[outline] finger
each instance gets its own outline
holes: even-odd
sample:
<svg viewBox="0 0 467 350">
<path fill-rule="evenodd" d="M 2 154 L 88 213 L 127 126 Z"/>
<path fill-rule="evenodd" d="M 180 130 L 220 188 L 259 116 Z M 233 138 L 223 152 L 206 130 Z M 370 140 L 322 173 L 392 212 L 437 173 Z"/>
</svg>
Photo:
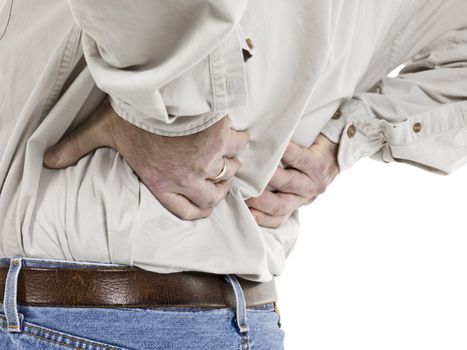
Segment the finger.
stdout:
<svg viewBox="0 0 467 350">
<path fill-rule="evenodd" d="M 281 192 L 294 194 L 302 197 L 306 197 L 310 193 L 313 186 L 313 182 L 311 178 L 305 174 L 293 168 L 289 168 L 285 169 L 281 167 L 278 167 L 270 180 L 268 184 L 272 189 L 277 190 Z"/>
<path fill-rule="evenodd" d="M 231 158 L 223 157 L 221 161 L 220 160 L 219 168 L 215 170 L 212 174 L 208 175 L 207 179 L 210 180 L 210 179 L 215 177 L 220 174 L 225 164 L 226 168 L 226 170 L 223 176 L 215 180 L 215 182 L 218 182 L 223 180 L 227 180 L 233 177 L 241 166 L 241 162 L 236 158 Z"/>
<path fill-rule="evenodd" d="M 230 135 L 227 142 L 224 150 L 224 154 L 228 157 L 236 156 L 242 152 L 248 144 L 250 140 L 250 135 L 247 130 L 237 131 L 230 128 Z"/>
<path fill-rule="evenodd" d="M 277 228 L 279 227 L 287 220 L 291 213 L 285 215 L 279 216 L 273 216 L 256 209 L 250 207 L 250 211 L 255 218 L 255 220 L 259 226 L 261 226 L 269 228 Z"/>
<path fill-rule="evenodd" d="M 50 168 L 63 168 L 74 164 L 85 155 L 97 148 L 105 145 L 105 141 L 107 137 L 107 131 L 103 126 L 102 118 L 92 117 L 81 127 L 65 137 L 55 145 L 47 150 L 43 157 L 44 165 Z"/>
<path fill-rule="evenodd" d="M 188 199 L 182 195 L 176 193 L 168 192 L 162 192 L 164 193 L 159 193 L 155 196 L 158 200 L 166 209 L 179 218 L 183 220 L 194 220 L 204 218 L 209 216 L 212 212 L 212 208 L 204 209 L 200 208 L 194 204 Z"/>
<path fill-rule="evenodd" d="M 310 161 L 309 152 L 307 148 L 302 147 L 297 144 L 293 142 L 289 142 L 283 155 L 282 159 L 286 164 L 303 172 L 307 173 L 309 169 Z"/>
<path fill-rule="evenodd" d="M 264 191 L 260 196 L 256 197 L 252 197 L 245 201 L 248 206 L 262 211 L 270 215 L 277 216 L 282 216 L 290 213 L 305 203 L 305 199 L 301 197 L 292 194 L 277 192 Z"/>
<path fill-rule="evenodd" d="M 184 188 L 180 190 L 181 193 L 201 209 L 211 208 L 217 205 L 220 201 L 224 199 L 228 192 L 230 187 L 228 182 L 224 180 L 219 182 L 214 183 L 208 180 L 203 179 L 196 182 L 188 188 Z"/>
</svg>

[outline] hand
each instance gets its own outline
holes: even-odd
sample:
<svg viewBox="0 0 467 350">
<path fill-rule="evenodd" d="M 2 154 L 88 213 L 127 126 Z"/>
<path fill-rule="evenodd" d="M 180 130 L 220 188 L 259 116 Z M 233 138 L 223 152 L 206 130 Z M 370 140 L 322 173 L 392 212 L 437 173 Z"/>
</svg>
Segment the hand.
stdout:
<svg viewBox="0 0 467 350">
<path fill-rule="evenodd" d="M 246 202 L 258 225 L 271 228 L 277 228 L 298 208 L 314 201 L 317 196 L 324 192 L 327 187 L 339 172 L 337 160 L 337 153 L 338 145 L 332 142 L 323 134 L 319 134 L 312 146 L 306 148 L 290 142 L 285 151 L 282 160 L 288 165 L 286 168 L 278 167 L 265 190 L 259 197 L 249 198 Z"/>
<path fill-rule="evenodd" d="M 225 117 L 207 129 L 191 135 L 174 137 L 162 136 L 146 131 L 133 125 L 117 115 L 106 99 L 86 123 L 47 151 L 44 156 L 44 165 L 50 168 L 64 168 L 73 164 L 85 155 L 99 147 L 111 147 L 121 154 L 144 183 L 164 207 L 178 217 L 185 220 L 193 220 L 209 216 L 215 205 L 225 197 L 229 189 L 228 179 L 234 176 L 241 164 L 235 156 L 245 148 L 249 141 L 248 131 L 235 131 L 229 127 L 229 119 Z M 217 181 L 208 180 L 219 174 L 226 161 L 227 172 Z"/>
</svg>

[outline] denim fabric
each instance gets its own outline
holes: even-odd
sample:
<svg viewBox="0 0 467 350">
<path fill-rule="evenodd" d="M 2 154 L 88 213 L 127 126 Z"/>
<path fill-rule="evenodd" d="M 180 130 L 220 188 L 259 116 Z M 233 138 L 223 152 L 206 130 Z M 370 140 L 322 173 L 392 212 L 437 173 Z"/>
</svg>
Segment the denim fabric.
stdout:
<svg viewBox="0 0 467 350">
<path fill-rule="evenodd" d="M 16 305 L 16 297 L 17 277 L 22 267 L 32 266 L 45 268 L 58 266 L 63 267 L 83 267 L 102 266 L 102 264 L 95 264 L 23 258 L 14 259 L 2 258 L 0 264 L 9 264 L 10 268 L 7 278 L 4 300 L 0 315 L 0 349 L 77 349 L 98 350 L 121 349 L 260 349 L 268 350 L 282 349 L 284 334 L 279 325 L 279 316 L 272 303 L 265 304 L 245 309 L 243 290 L 234 275 L 226 275 L 226 281 L 230 283 L 235 292 L 237 304 L 235 309 L 226 308 L 216 309 L 186 308 L 82 308 L 44 307 Z M 117 264 L 104 264 L 108 266 Z"/>
</svg>

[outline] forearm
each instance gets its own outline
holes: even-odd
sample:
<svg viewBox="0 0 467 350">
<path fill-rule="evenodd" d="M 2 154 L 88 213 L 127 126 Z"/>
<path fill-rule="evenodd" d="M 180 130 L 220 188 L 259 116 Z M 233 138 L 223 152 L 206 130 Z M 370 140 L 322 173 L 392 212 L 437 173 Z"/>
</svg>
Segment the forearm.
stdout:
<svg viewBox="0 0 467 350">
<path fill-rule="evenodd" d="M 338 161 L 341 170 L 349 168 L 360 159 L 367 156 L 386 162 L 397 161 L 406 162 L 434 172 L 451 173 L 467 160 L 467 43 L 460 41 L 448 51 L 445 45 L 449 38 L 449 34 L 444 38 L 440 38 L 438 42 L 420 53 L 401 72 L 399 76 L 393 78 L 385 77 L 374 91 L 359 93 L 342 105 L 339 112 L 328 123 L 321 132 L 331 140 L 339 143 Z"/>
<path fill-rule="evenodd" d="M 139 0 L 128 2 L 120 0 L 117 5 L 112 1 L 68 0 L 77 25 L 83 30 L 82 40 L 85 57 L 91 73 L 98 87 L 110 95 L 112 105 L 120 116 L 136 126 L 151 132 L 168 136 L 178 136 L 198 132 L 220 120 L 230 108 L 246 105 L 246 86 L 239 23 L 246 6 L 246 1 L 219 1 L 197 0 L 190 2 L 174 0 L 166 1 Z M 227 84 L 235 89 L 226 89 Z"/>
</svg>

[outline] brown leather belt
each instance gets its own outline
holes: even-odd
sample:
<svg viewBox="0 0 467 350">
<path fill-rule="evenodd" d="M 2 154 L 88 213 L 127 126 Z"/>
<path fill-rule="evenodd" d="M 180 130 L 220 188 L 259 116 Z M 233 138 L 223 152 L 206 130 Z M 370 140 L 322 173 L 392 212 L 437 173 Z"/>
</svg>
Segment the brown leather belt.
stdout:
<svg viewBox="0 0 467 350">
<path fill-rule="evenodd" d="M 236 307 L 235 296 L 231 285 L 221 275 L 198 272 L 186 272 L 163 274 L 148 271 L 135 267 L 62 268 L 49 268 L 21 267 L 18 278 L 18 289 L 17 300 L 18 304 L 36 306 L 91 307 L 191 307 L 211 308 Z M 247 306 L 253 306 L 276 301 L 277 297 L 274 280 L 264 283 L 250 281 L 238 278 L 244 292 Z M 3 296 L 8 267 L 0 267 L 0 295 Z"/>
</svg>

